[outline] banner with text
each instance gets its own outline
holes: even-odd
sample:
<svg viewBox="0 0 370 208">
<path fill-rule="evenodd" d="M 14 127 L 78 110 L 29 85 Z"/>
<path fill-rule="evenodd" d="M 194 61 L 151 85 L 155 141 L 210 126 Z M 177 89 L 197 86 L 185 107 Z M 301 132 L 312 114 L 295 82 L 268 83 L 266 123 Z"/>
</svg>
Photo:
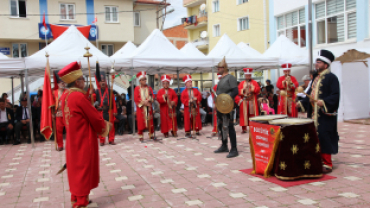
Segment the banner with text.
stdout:
<svg viewBox="0 0 370 208">
<path fill-rule="evenodd" d="M 272 169 L 274 156 L 275 153 L 274 150 L 275 145 L 279 145 L 277 139 L 279 139 L 280 126 L 277 126 L 259 123 L 251 121 L 250 124 L 250 128 L 251 150 L 252 157 L 254 164 L 254 168 L 255 174 L 258 174 L 268 176 L 268 172 Z"/>
</svg>

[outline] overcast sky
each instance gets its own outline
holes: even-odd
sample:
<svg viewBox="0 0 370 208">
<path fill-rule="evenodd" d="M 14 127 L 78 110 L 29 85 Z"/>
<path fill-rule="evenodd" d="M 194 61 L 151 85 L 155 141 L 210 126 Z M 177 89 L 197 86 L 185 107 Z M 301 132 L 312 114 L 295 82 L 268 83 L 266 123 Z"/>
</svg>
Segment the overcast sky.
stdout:
<svg viewBox="0 0 370 208">
<path fill-rule="evenodd" d="M 164 29 L 177 25 L 179 25 L 181 22 L 181 18 L 186 17 L 187 15 L 187 11 L 185 7 L 183 7 L 183 0 L 169 0 L 168 2 L 172 5 L 168 8 L 166 9 L 170 10 L 171 8 L 175 8 L 173 9 L 176 10 L 168 15 L 167 16 L 165 20 Z"/>
</svg>

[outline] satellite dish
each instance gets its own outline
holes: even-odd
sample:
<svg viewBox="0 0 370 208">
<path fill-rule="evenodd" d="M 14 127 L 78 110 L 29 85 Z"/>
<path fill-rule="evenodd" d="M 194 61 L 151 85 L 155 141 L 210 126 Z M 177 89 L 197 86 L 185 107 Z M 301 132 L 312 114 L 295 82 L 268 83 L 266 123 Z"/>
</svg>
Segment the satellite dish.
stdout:
<svg viewBox="0 0 370 208">
<path fill-rule="evenodd" d="M 201 12 L 202 11 L 205 11 L 206 7 L 206 4 L 203 3 L 200 7 Z"/>
<path fill-rule="evenodd" d="M 206 38 L 208 35 L 207 31 L 202 31 L 200 35 L 201 38 Z"/>
</svg>

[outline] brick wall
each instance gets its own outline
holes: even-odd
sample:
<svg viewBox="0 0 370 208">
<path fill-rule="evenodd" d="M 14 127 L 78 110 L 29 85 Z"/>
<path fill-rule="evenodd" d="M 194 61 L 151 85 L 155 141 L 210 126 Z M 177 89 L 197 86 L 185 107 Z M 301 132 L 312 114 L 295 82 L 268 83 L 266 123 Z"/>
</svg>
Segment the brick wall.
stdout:
<svg viewBox="0 0 370 208">
<path fill-rule="evenodd" d="M 163 34 L 170 40 L 170 42 L 174 44 L 176 48 L 181 49 L 188 41 L 188 33 L 186 29 L 185 30 L 183 25 L 179 25 L 163 30 Z"/>
<path fill-rule="evenodd" d="M 163 30 L 163 34 L 167 37 L 173 37 L 184 38 L 188 38 L 188 34 L 186 29 L 184 29 L 184 25 L 181 24 L 181 25 L 176 26 Z"/>
</svg>

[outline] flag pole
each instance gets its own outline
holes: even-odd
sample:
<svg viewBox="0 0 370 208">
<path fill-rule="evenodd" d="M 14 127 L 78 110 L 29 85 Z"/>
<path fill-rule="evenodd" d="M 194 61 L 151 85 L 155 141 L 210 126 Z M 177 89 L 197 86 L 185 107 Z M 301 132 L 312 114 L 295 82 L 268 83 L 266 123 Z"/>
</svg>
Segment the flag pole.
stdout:
<svg viewBox="0 0 370 208">
<path fill-rule="evenodd" d="M 92 81 L 91 72 L 89 58 L 92 57 L 92 53 L 91 55 L 89 52 L 90 47 L 88 46 L 86 46 L 85 49 L 86 50 L 88 51 L 82 56 L 87 57 L 88 65 L 89 75 L 90 87 L 90 91 L 92 88 L 92 83 L 91 79 Z M 93 97 L 94 96 L 90 95 L 91 99 L 91 103 L 92 105 L 94 104 Z"/>
</svg>

